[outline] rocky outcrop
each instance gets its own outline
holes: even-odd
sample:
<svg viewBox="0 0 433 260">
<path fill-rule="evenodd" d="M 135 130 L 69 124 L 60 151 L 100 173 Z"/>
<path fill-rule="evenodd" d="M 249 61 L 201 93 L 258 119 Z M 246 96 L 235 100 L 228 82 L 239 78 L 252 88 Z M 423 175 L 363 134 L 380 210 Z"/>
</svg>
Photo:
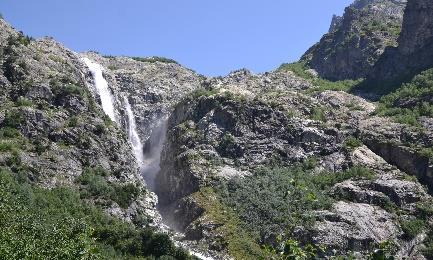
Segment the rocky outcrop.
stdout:
<svg viewBox="0 0 433 260">
<path fill-rule="evenodd" d="M 380 81 L 382 86 L 385 83 L 390 84 L 411 79 L 415 75 L 433 66 L 433 17 L 433 2 L 426 0 L 409 0 L 406 9 L 401 34 L 398 40 L 398 47 L 393 47 L 387 48 L 385 52 L 374 67 L 369 77 L 369 84 L 378 85 Z M 373 90 L 380 92 L 379 88 Z"/>
<path fill-rule="evenodd" d="M 128 201 L 128 205 L 121 205 L 108 197 L 89 198 L 90 202 L 104 204 L 107 212 L 132 222 L 138 218 L 154 218 L 155 223 L 160 220 L 155 210 L 156 202 L 155 196 L 147 191 L 143 180 L 138 171 L 138 167 L 130 146 L 122 129 L 105 116 L 99 104 L 87 87 L 92 80 L 92 76 L 78 55 L 49 38 L 34 40 L 17 32 L 0 18 L 0 60 L 1 66 L 0 79 L 0 111 L 1 145 L 9 147 L 0 151 L 0 165 L 15 172 L 25 170 L 28 179 L 40 186 L 47 188 L 62 186 L 69 186 L 78 189 L 85 189 L 79 178 L 84 172 L 95 171 L 107 173 L 104 181 L 108 186 L 120 188 L 130 184 L 139 190 L 135 201 Z"/>
<path fill-rule="evenodd" d="M 421 246 L 422 240 L 403 240 L 400 219 L 391 208 L 395 206 L 404 212 L 400 217 L 413 218 L 417 204 L 430 198 L 425 188 L 417 182 L 410 179 L 404 172 L 418 174 L 403 166 L 402 162 L 410 162 L 416 166 L 416 160 L 399 156 L 397 160 L 391 160 L 373 145 L 379 143 L 379 138 L 368 138 L 370 131 L 376 128 L 368 127 L 375 105 L 363 99 L 343 92 L 329 91 L 309 94 L 309 84 L 298 84 L 303 81 L 290 74 L 271 73 L 255 75 L 245 71 L 238 71 L 224 78 L 211 79 L 205 82 L 206 89 L 196 91 L 192 97 L 179 103 L 169 119 L 167 137 L 162 156 L 162 169 L 157 178 L 157 193 L 171 216 L 176 227 L 185 232 L 185 241 L 204 247 L 217 259 L 224 259 L 225 254 L 231 255 L 230 242 L 220 243 L 228 238 L 220 232 L 226 224 L 215 216 L 214 207 L 220 207 L 217 194 L 208 193 L 208 189 L 237 178 L 252 179 L 256 168 L 263 166 L 291 166 L 315 157 L 318 163 L 315 169 L 318 173 L 329 171 L 336 172 L 356 166 L 364 167 L 374 172 L 377 177 L 370 179 L 351 179 L 336 184 L 332 189 L 332 196 L 336 201 L 329 210 L 313 212 L 317 223 L 311 227 L 298 229 L 292 234 L 300 241 L 306 244 L 312 243 L 327 246 L 324 255 L 346 255 L 350 250 L 362 258 L 367 256 L 373 247 L 385 241 L 396 243 L 402 250 L 398 253 L 404 257 L 418 255 L 420 251 L 410 251 L 411 245 Z M 350 150 L 346 145 L 347 136 L 357 136 L 367 144 Z M 425 137 L 413 136 L 412 143 L 422 143 Z M 272 85 L 265 82 L 282 82 L 287 77 L 287 84 Z M 377 118 L 384 126 L 385 136 L 387 119 Z M 315 117 L 319 108 L 324 117 Z M 207 194 L 209 200 L 203 199 L 203 193 Z M 261 89 L 256 84 L 264 84 Z M 232 83 L 235 77 L 237 84 Z"/>
<path fill-rule="evenodd" d="M 396 46 L 396 42 L 400 31 L 406 0 L 397 1 L 385 0 L 357 0 L 345 10 L 343 17 L 334 17 L 329 32 L 323 36 L 319 43 L 310 48 L 303 56 L 301 60 L 306 61 L 309 66 L 318 72 L 321 77 L 331 80 L 358 79 L 365 77 L 384 51 L 387 46 Z"/>
</svg>

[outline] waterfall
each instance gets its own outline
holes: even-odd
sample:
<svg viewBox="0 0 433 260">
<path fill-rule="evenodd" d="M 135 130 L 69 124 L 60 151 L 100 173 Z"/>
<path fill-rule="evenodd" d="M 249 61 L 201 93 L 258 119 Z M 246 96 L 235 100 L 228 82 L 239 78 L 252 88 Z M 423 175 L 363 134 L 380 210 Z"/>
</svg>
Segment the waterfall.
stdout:
<svg viewBox="0 0 433 260">
<path fill-rule="evenodd" d="M 125 108 L 127 113 L 128 121 L 127 128 L 128 138 L 132 145 L 133 151 L 141 169 L 142 169 L 143 163 L 143 146 L 137 131 L 135 119 L 134 115 L 132 111 L 131 106 L 126 96 L 124 96 Z"/>
<path fill-rule="evenodd" d="M 142 171 L 143 176 L 151 190 L 154 190 L 155 186 L 155 179 L 160 170 L 160 165 L 161 155 L 166 136 L 167 124 L 167 118 L 159 119 L 157 126 L 154 128 L 150 137 L 147 141 L 145 146 L 144 161 Z"/>
<path fill-rule="evenodd" d="M 104 79 L 102 71 L 102 66 L 98 64 L 93 62 L 84 56 L 83 61 L 92 73 L 94 80 L 96 89 L 100 97 L 101 102 L 103 110 L 110 118 L 113 122 L 117 122 L 115 116 L 115 110 L 114 105 L 113 98 L 108 87 L 108 82 Z"/>
</svg>

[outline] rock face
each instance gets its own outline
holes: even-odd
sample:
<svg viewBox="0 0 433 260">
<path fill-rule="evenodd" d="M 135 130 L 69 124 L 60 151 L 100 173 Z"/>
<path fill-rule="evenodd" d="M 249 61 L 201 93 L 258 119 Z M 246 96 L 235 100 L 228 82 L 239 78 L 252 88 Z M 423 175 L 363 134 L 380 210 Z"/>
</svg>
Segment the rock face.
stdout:
<svg viewBox="0 0 433 260">
<path fill-rule="evenodd" d="M 84 191 L 88 185 L 82 181 L 83 176 L 97 174 L 100 182 L 125 192 L 126 202 L 103 196 L 90 196 L 85 198 L 88 202 L 103 207 L 106 212 L 134 223 L 144 218 L 158 226 L 163 220 L 156 210 L 157 196 L 164 223 L 182 234 L 179 242 L 217 259 L 272 259 L 280 254 L 263 250 L 264 245 L 281 248 L 280 237 L 296 244 L 295 249 L 307 250 L 312 243 L 318 257 L 347 257 L 368 258 L 385 243 L 395 245 L 396 250 L 388 252 L 397 258 L 422 259 L 429 257 L 422 248 L 429 243 L 427 231 L 431 233 L 433 176 L 432 158 L 426 153 L 433 145 L 432 119 L 424 118 L 424 129 L 409 127 L 375 115 L 376 105 L 360 97 L 340 91 L 323 90 L 314 86 L 314 80 L 302 79 L 289 70 L 255 74 L 245 69 L 235 71 L 224 77 L 206 78 L 170 60 L 158 58 L 105 57 L 93 52 L 76 54 L 51 39 L 33 40 L 17 32 L 0 18 L 0 166 L 15 172 L 25 168 L 32 183 L 45 188 L 67 186 Z M 321 75 L 331 80 L 364 77 L 386 47 L 395 45 L 406 1 L 358 0 L 347 9 L 343 17 L 334 17 L 328 34 L 302 58 Z M 394 49 L 402 58 L 428 51 L 431 35 L 431 3 L 421 1 L 409 1 L 399 48 Z M 83 61 L 84 57 L 100 65 L 113 99 L 115 123 L 104 113 L 92 74 Z M 138 165 L 125 133 L 133 113 L 144 154 L 143 165 Z M 252 189 L 238 193 L 239 183 Z M 236 195 L 239 200 L 227 200 Z"/>
<path fill-rule="evenodd" d="M 387 46 L 396 46 L 396 42 L 400 31 L 406 1 L 376 0 L 357 0 L 345 10 L 343 17 L 334 16 L 329 32 L 323 36 L 319 43 L 310 48 L 303 56 L 301 60 L 306 61 L 309 66 L 318 72 L 321 77 L 331 80 L 358 79 L 365 77 L 384 51 Z"/>
<path fill-rule="evenodd" d="M 349 180 L 338 183 L 332 188 L 332 196 L 336 201 L 329 210 L 311 212 L 315 217 L 316 225 L 293 232 L 298 241 L 323 245 L 327 248 L 323 255 L 347 255 L 349 251 L 358 253 L 361 258 L 368 256 L 372 245 L 378 245 L 385 241 L 392 241 L 401 249 L 398 254 L 405 257 L 420 256 L 419 243 L 404 239 L 398 217 L 388 208 L 391 204 L 405 212 L 400 218 L 413 218 L 417 204 L 430 198 L 423 186 L 416 182 L 405 180 L 405 174 L 394 166 L 408 173 L 421 176 L 424 171 L 415 167 L 417 161 L 413 157 L 380 151 L 380 132 L 372 137 L 371 114 L 376 106 L 360 98 L 343 92 L 329 91 L 309 95 L 309 84 L 290 73 L 286 74 L 279 72 L 255 75 L 243 70 L 222 78 L 208 80 L 204 85 L 207 89 L 195 92 L 193 97 L 187 98 L 178 104 L 169 119 L 167 137 L 162 154 L 161 171 L 157 177 L 157 193 L 163 206 L 167 211 L 176 227 L 185 232 L 185 240 L 208 250 L 218 260 L 234 254 L 230 241 L 224 234 L 228 224 L 216 216 L 213 209 L 219 196 L 207 190 L 221 183 L 239 178 L 248 180 L 254 178 L 257 167 L 275 165 L 282 167 L 292 166 L 314 157 L 318 162 L 315 172 L 338 172 L 355 166 L 364 167 L 374 172 L 376 177 L 369 180 Z M 346 147 L 347 136 L 360 136 L 367 146 L 361 146 L 351 150 Z M 387 119 L 377 118 L 383 125 L 383 135 L 400 134 L 405 131 L 387 128 Z M 320 108 L 323 112 L 324 121 L 311 120 Z M 424 137 L 414 137 L 422 146 L 429 146 Z M 416 243 L 414 252 L 409 250 L 411 243 Z M 232 87 L 232 79 L 237 77 L 237 85 Z M 265 84 L 266 87 L 256 88 L 257 84 Z M 393 160 L 388 157 L 392 154 L 398 159 Z M 279 82 L 274 85 L 263 82 Z"/>
<path fill-rule="evenodd" d="M 387 48 L 385 52 L 375 66 L 369 78 L 373 83 L 379 81 L 390 82 L 403 80 L 407 80 L 420 72 L 433 66 L 433 18 L 433 2 L 426 0 L 409 0 L 407 6 L 404 16 L 404 20 L 401 34 L 398 40 L 398 47 L 393 47 Z"/>
<path fill-rule="evenodd" d="M 109 173 L 106 177 L 107 185 L 119 187 L 130 184 L 140 189 L 140 195 L 128 205 L 121 205 L 107 198 L 98 198 L 94 201 L 103 200 L 107 203 L 106 211 L 132 222 L 137 217 L 149 216 L 159 221 L 155 208 L 156 200 L 155 196 L 147 192 L 142 178 L 139 174 L 137 164 L 125 135 L 121 128 L 105 116 L 100 106 L 87 87 L 87 83 L 92 81 L 92 76 L 78 55 L 51 39 L 32 40 L 17 32 L 0 18 L 0 50 L 1 54 L 0 86 L 0 127 L 12 133 L 2 137 L 2 145 L 10 143 L 10 149 L 3 150 L 0 154 L 0 166 L 12 169 L 21 168 L 28 169 L 31 173 L 29 179 L 40 186 L 51 188 L 65 185 L 80 188 L 79 178 L 84 172 L 97 169 Z"/>
</svg>

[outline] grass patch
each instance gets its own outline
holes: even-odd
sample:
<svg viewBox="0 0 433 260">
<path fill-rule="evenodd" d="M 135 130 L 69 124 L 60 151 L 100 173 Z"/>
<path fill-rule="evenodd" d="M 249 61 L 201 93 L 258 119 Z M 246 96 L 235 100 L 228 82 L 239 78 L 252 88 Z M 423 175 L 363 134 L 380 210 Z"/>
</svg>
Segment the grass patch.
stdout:
<svg viewBox="0 0 433 260">
<path fill-rule="evenodd" d="M 168 63 L 178 64 L 178 62 L 172 59 L 167 58 L 163 57 L 155 56 L 151 56 L 153 57 L 130 57 L 134 60 L 142 62 L 155 63 L 157 62 L 166 63 L 170 64 Z"/>
<path fill-rule="evenodd" d="M 362 146 L 363 145 L 362 141 L 356 138 L 351 136 L 346 139 L 344 143 L 344 147 L 349 151 L 353 151 L 357 148 Z"/>
<path fill-rule="evenodd" d="M 307 72 L 309 68 L 306 61 L 298 61 L 300 62 L 282 64 L 278 69 L 278 71 L 291 71 L 297 76 L 307 80 L 311 83 L 314 87 L 308 90 L 310 92 L 322 92 L 326 90 L 342 91 L 349 92 L 360 83 L 362 82 L 362 79 L 356 80 L 347 80 L 337 81 L 333 82 L 322 78 L 313 76 L 311 73 Z"/>
<path fill-rule="evenodd" d="M 21 107 L 31 107 L 33 104 L 34 103 L 30 100 L 24 97 L 19 97 L 16 102 L 15 101 L 16 106 Z"/>
<path fill-rule="evenodd" d="M 328 121 L 326 119 L 326 117 L 325 110 L 321 107 L 314 107 L 310 113 L 310 119 L 312 120 L 324 122 Z"/>
</svg>

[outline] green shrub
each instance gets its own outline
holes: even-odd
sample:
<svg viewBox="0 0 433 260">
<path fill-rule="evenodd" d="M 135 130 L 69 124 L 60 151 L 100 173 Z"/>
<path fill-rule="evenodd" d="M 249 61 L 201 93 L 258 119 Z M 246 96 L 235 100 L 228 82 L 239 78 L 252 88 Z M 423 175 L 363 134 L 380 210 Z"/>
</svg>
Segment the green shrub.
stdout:
<svg viewBox="0 0 433 260">
<path fill-rule="evenodd" d="M 416 76 L 409 82 L 404 84 L 392 93 L 382 97 L 376 111 L 377 114 L 381 116 L 389 116 L 394 118 L 397 122 L 415 126 L 420 126 L 418 119 L 422 116 L 433 117 L 433 103 L 425 101 L 433 97 L 433 69 L 429 69 Z M 405 107 L 399 107 L 398 104 L 406 104 Z"/>
<path fill-rule="evenodd" d="M 14 139 L 12 138 L 17 138 L 21 136 L 21 134 L 17 129 L 9 127 L 2 127 L 4 128 L 0 128 L 0 139 L 5 138 Z"/>
<path fill-rule="evenodd" d="M 320 107 L 316 107 L 314 108 L 313 108 L 310 114 L 310 119 L 323 122 L 326 122 L 326 117 L 324 109 Z"/>
<path fill-rule="evenodd" d="M 4 117 L 3 125 L 4 127 L 15 128 L 15 129 L 19 127 L 20 125 L 24 123 L 24 118 L 20 112 L 16 110 L 9 110 L 6 114 L 5 119 Z"/>
<path fill-rule="evenodd" d="M 278 71 L 292 71 L 297 76 L 307 80 L 311 83 L 314 87 L 308 90 L 310 92 L 321 92 L 326 90 L 330 90 L 350 92 L 352 89 L 362 82 L 362 79 L 356 80 L 351 80 L 335 81 L 335 82 L 323 79 L 319 77 L 315 77 L 307 71 L 309 68 L 306 61 L 297 62 L 288 64 L 282 64 L 278 69 Z"/>
<path fill-rule="evenodd" d="M 156 233 L 150 228 L 139 228 L 108 215 L 101 209 L 87 204 L 80 200 L 80 194 L 70 188 L 55 188 L 48 190 L 36 187 L 25 181 L 18 181 L 17 176 L 6 170 L 0 168 L 0 230 L 0 255 L 6 259 L 138 259 L 160 257 L 164 255 L 171 256 L 178 260 L 194 259 L 183 250 L 175 247 L 166 235 Z"/>
<path fill-rule="evenodd" d="M 208 89 L 201 88 L 196 90 L 191 93 L 192 98 L 195 99 L 203 96 L 207 97 L 212 96 L 219 93 L 219 90 L 215 89 L 208 90 Z"/>
<path fill-rule="evenodd" d="M 140 193 L 140 188 L 131 183 L 122 185 L 110 183 L 105 179 L 111 174 L 100 167 L 96 167 L 94 168 L 86 168 L 82 174 L 82 175 L 77 178 L 77 182 L 81 184 L 82 188 L 80 191 L 82 198 L 100 198 L 106 200 L 111 200 L 116 202 L 119 206 L 123 208 L 127 208 L 131 204 L 132 200 L 136 198 Z"/>
<path fill-rule="evenodd" d="M 404 233 L 409 239 L 413 239 L 425 229 L 425 221 L 420 219 L 415 219 L 411 220 L 401 221 L 401 227 Z"/>
<path fill-rule="evenodd" d="M 77 116 L 73 116 L 69 119 L 68 126 L 69 127 L 76 127 L 78 125 L 79 119 Z"/>
<path fill-rule="evenodd" d="M 24 97 L 19 97 L 17 101 L 16 100 L 16 105 L 19 107 L 29 107 L 33 105 L 33 102 L 30 100 Z"/>
<path fill-rule="evenodd" d="M 215 189 L 221 198 L 222 203 L 235 210 L 243 222 L 243 226 L 262 242 L 266 242 L 270 238 L 277 236 L 288 231 L 290 236 L 290 231 L 297 226 L 303 226 L 307 227 L 314 222 L 314 218 L 309 214 L 312 210 L 329 209 L 334 201 L 329 194 L 329 190 L 337 183 L 350 179 L 373 178 L 374 174 L 366 168 L 353 168 L 344 172 L 332 173 L 325 172 L 317 174 L 309 167 L 299 167 L 279 168 L 281 167 L 258 169 L 253 176 L 244 178 L 236 178 L 227 182 L 223 182 Z"/>
<path fill-rule="evenodd" d="M 347 150 L 352 151 L 359 147 L 363 145 L 362 141 L 354 137 L 350 137 L 346 139 L 344 143 L 344 146 Z"/>
<path fill-rule="evenodd" d="M 172 59 L 167 58 L 163 57 L 154 56 L 152 57 L 130 57 L 133 59 L 137 61 L 144 62 L 154 63 L 156 62 L 167 63 L 171 63 L 178 64 L 178 62 Z"/>
</svg>

